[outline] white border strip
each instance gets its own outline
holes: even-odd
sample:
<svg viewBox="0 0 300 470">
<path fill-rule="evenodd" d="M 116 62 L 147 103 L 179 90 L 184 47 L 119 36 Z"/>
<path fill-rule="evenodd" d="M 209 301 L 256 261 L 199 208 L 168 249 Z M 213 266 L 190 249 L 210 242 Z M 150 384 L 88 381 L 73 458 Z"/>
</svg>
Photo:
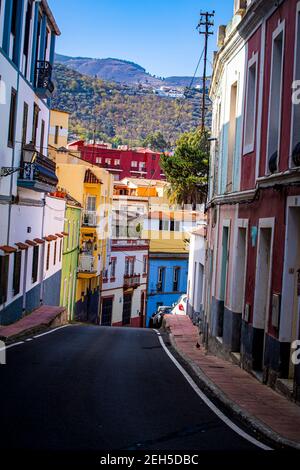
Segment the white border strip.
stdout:
<svg viewBox="0 0 300 470">
<path fill-rule="evenodd" d="M 51 334 L 61 329 L 71 326 L 71 324 L 68 324 L 61 326 L 54 329 L 50 330 L 38 335 L 33 336 L 34 339 L 36 339 L 44 336 L 47 335 Z"/>
<path fill-rule="evenodd" d="M 264 450 L 269 451 L 273 449 L 262 443 L 257 440 L 245 432 L 231 421 L 227 416 L 214 405 L 211 401 L 199 388 L 190 376 L 170 352 L 167 348 L 161 336 L 159 334 L 158 337 L 159 341 L 165 352 L 174 364 L 184 377 L 189 384 L 204 403 L 229 427 L 235 432 L 248 441 L 258 447 Z"/>
</svg>

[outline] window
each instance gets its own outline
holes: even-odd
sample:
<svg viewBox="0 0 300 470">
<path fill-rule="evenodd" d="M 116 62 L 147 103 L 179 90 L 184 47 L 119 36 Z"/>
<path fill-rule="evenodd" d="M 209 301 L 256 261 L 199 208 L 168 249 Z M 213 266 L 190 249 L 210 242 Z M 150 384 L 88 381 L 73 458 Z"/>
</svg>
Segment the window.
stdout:
<svg viewBox="0 0 300 470">
<path fill-rule="evenodd" d="M 134 275 L 135 259 L 134 257 L 126 257 L 125 260 L 125 275 L 128 276 L 132 276 Z"/>
<path fill-rule="evenodd" d="M 297 6 L 296 24 L 295 47 L 294 79 L 294 84 L 293 88 L 295 91 L 295 96 L 293 93 L 292 122 L 291 149 L 291 166 L 300 166 L 300 112 L 299 97 L 300 65 L 300 3 Z"/>
<path fill-rule="evenodd" d="M 120 164 L 120 160 L 118 159 L 114 161 L 114 165 L 117 166 L 121 165 Z"/>
<path fill-rule="evenodd" d="M 86 210 L 88 211 L 95 212 L 96 210 L 96 196 L 89 196 L 87 197 L 86 206 Z"/>
<path fill-rule="evenodd" d="M 50 243 L 48 243 L 47 248 L 46 266 L 46 270 L 49 270 L 50 262 Z"/>
<path fill-rule="evenodd" d="M 11 94 L 10 111 L 9 121 L 8 142 L 8 146 L 12 148 L 14 147 L 15 139 L 15 133 L 16 115 L 17 95 L 17 94 L 16 90 L 12 88 Z"/>
<path fill-rule="evenodd" d="M 32 141 L 35 146 L 36 144 L 37 132 L 39 116 L 40 109 L 36 103 L 34 104 L 33 119 L 32 136 Z"/>
<path fill-rule="evenodd" d="M 28 114 L 28 105 L 25 101 L 24 103 L 23 112 L 22 133 L 22 144 L 24 145 L 26 144 L 27 136 L 27 132 Z"/>
<path fill-rule="evenodd" d="M 138 167 L 138 162 L 136 161 L 132 161 L 131 163 L 131 167 L 135 168 Z"/>
<path fill-rule="evenodd" d="M 141 171 L 145 169 L 146 165 L 145 162 L 140 162 L 139 167 Z"/>
<path fill-rule="evenodd" d="M 143 274 L 147 274 L 148 268 L 148 257 L 149 256 L 145 255 L 143 257 Z"/>
<path fill-rule="evenodd" d="M 107 158 L 105 160 L 105 164 L 110 165 L 111 163 L 111 159 Z"/>
<path fill-rule="evenodd" d="M 251 153 L 254 149 L 255 130 L 256 110 L 257 84 L 257 54 L 249 61 L 248 70 L 247 88 L 246 107 L 245 125 L 244 144 L 244 153 Z"/>
<path fill-rule="evenodd" d="M 20 251 L 14 253 L 14 262 L 13 281 L 13 294 L 15 295 L 19 294 L 20 290 L 20 286 L 21 268 L 22 252 Z"/>
<path fill-rule="evenodd" d="M 25 61 L 24 62 L 23 71 L 25 78 L 27 75 L 28 64 L 29 54 L 29 46 L 30 32 L 30 28 L 32 16 L 32 0 L 29 0 L 27 6 L 26 16 L 25 21 L 25 26 L 24 41 L 23 52 Z"/>
<path fill-rule="evenodd" d="M 33 248 L 33 252 L 32 269 L 32 283 L 35 283 L 37 280 L 38 273 L 39 255 L 39 246 L 34 246 Z"/>
<path fill-rule="evenodd" d="M 10 256 L 6 255 L 4 256 L 0 256 L 0 304 L 2 304 L 6 302 L 7 298 L 8 278 L 9 262 L 9 257 Z"/>
<path fill-rule="evenodd" d="M 98 157 L 96 157 L 96 164 L 101 164 L 102 162 L 102 158 Z"/>
<path fill-rule="evenodd" d="M 159 222 L 159 230 L 162 231 L 169 231 L 169 220 L 163 219 L 162 218 Z"/>
<path fill-rule="evenodd" d="M 57 243 L 55 240 L 54 247 L 54 253 L 53 262 L 54 266 L 56 264 L 57 250 Z"/>
<path fill-rule="evenodd" d="M 59 255 L 59 262 L 61 262 L 62 258 L 62 251 L 63 243 L 61 238 L 60 242 Z"/>
<path fill-rule="evenodd" d="M 57 124 L 55 127 L 54 143 L 56 145 L 58 144 L 59 132 L 59 127 Z"/>
<path fill-rule="evenodd" d="M 12 59 L 15 64 L 17 64 L 18 60 L 17 53 L 18 53 L 17 40 L 18 33 L 17 28 L 17 22 L 18 14 L 21 14 L 18 10 L 18 0 L 12 0 L 12 8 L 11 27 L 11 31 L 10 58 Z"/>
<path fill-rule="evenodd" d="M 173 270 L 173 291 L 176 292 L 180 289 L 178 289 L 179 285 L 179 279 L 180 269 L 179 267 L 175 267 Z"/>
<path fill-rule="evenodd" d="M 41 122 L 41 128 L 40 145 L 40 153 L 43 154 L 44 144 L 45 125 L 45 121 L 43 119 Z"/>
<path fill-rule="evenodd" d="M 270 85 L 269 108 L 268 139 L 267 162 L 268 167 L 267 172 L 273 173 L 277 170 L 279 153 L 280 139 L 281 115 L 282 84 L 283 70 L 284 35 L 284 22 L 276 29 L 273 34 L 272 59 Z"/>
<path fill-rule="evenodd" d="M 230 104 L 230 116 L 229 125 L 228 146 L 228 150 L 227 173 L 227 179 L 226 192 L 231 192 L 233 188 L 233 165 L 235 152 L 236 142 L 236 128 L 237 108 L 237 104 L 238 86 L 237 81 L 231 85 Z"/>
<path fill-rule="evenodd" d="M 163 292 L 164 288 L 165 270 L 165 268 L 163 267 L 159 267 L 158 270 L 158 279 L 157 288 L 157 292 Z"/>
<path fill-rule="evenodd" d="M 116 258 L 112 258 L 111 261 L 111 265 L 110 276 L 111 278 L 115 278 L 116 270 L 116 264 L 117 260 Z"/>
</svg>

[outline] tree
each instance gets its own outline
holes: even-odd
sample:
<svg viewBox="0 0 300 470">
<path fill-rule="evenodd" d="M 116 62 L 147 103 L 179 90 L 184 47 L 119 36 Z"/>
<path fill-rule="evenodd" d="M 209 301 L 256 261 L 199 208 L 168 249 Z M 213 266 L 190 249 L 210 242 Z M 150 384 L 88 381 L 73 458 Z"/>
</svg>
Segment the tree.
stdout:
<svg viewBox="0 0 300 470">
<path fill-rule="evenodd" d="M 206 199 L 207 191 L 209 154 L 208 131 L 197 130 L 185 133 L 180 137 L 176 143 L 176 148 L 173 156 L 163 155 L 161 159 L 161 165 L 163 170 L 170 185 L 169 195 L 172 203 L 185 204 L 202 204 Z"/>
<path fill-rule="evenodd" d="M 143 141 L 142 145 L 144 146 L 142 147 L 147 147 L 154 151 L 162 152 L 166 151 L 166 150 L 169 146 L 165 139 L 163 135 L 160 131 L 156 131 L 147 135 L 147 136 Z"/>
</svg>

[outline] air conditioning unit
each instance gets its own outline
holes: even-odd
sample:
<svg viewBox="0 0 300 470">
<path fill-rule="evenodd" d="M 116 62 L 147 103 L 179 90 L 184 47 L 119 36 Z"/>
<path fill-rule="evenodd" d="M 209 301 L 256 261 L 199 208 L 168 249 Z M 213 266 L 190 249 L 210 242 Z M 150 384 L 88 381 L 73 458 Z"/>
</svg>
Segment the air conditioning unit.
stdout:
<svg viewBox="0 0 300 470">
<path fill-rule="evenodd" d="M 247 0 L 234 0 L 234 12 L 235 16 L 236 14 L 240 15 L 244 13 L 247 7 Z"/>
</svg>

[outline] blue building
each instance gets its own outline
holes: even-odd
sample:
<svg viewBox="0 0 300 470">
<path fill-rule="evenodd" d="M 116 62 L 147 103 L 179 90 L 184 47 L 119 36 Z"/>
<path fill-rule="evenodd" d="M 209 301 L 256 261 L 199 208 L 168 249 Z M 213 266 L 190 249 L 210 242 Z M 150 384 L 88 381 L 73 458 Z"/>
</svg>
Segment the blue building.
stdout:
<svg viewBox="0 0 300 470">
<path fill-rule="evenodd" d="M 149 258 L 149 276 L 147 302 L 147 309 L 146 326 L 149 326 L 149 320 L 158 307 L 162 305 L 170 306 L 179 299 L 182 294 L 186 294 L 187 288 L 188 264 L 188 253 L 184 254 L 185 253 L 150 253 Z"/>
</svg>

